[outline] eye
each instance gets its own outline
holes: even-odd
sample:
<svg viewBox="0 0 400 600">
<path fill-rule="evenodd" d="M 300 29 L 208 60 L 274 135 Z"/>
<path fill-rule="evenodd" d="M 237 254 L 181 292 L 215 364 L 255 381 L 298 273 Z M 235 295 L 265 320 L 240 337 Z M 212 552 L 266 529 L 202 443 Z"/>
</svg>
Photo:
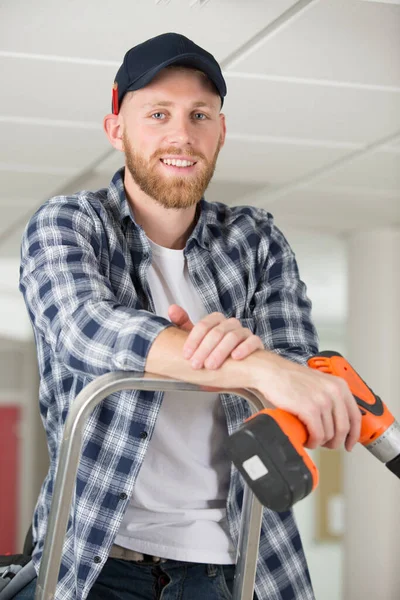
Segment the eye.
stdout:
<svg viewBox="0 0 400 600">
<path fill-rule="evenodd" d="M 207 119 L 207 116 L 203 113 L 198 112 L 194 114 L 195 121 L 196 120 L 203 120 Z"/>
<path fill-rule="evenodd" d="M 165 113 L 160 112 L 156 112 L 151 115 L 152 117 L 153 118 L 157 120 L 161 120 L 165 118 Z"/>
</svg>

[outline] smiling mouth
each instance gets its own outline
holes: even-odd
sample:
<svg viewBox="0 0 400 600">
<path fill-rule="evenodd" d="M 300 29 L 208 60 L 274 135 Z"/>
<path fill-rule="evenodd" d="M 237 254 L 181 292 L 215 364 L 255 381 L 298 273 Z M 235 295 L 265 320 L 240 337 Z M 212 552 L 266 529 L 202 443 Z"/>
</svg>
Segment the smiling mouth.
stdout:
<svg viewBox="0 0 400 600">
<path fill-rule="evenodd" d="M 189 169 L 197 164 L 197 161 L 189 161 L 185 159 L 160 159 L 160 162 L 165 165 L 169 167 L 173 167 L 178 168 L 183 170 L 188 169 Z"/>
</svg>

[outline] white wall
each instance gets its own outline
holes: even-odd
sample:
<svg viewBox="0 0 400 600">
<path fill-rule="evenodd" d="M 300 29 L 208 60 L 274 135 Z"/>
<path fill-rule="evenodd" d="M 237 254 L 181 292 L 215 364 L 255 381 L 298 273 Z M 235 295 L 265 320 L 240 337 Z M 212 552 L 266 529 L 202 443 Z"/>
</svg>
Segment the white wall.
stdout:
<svg viewBox="0 0 400 600">
<path fill-rule="evenodd" d="M 0 337 L 8 338 L 12 340 L 27 341 L 32 339 L 32 330 L 22 296 L 18 289 L 19 269 L 19 259 L 0 259 Z"/>
<path fill-rule="evenodd" d="M 334 350 L 346 356 L 347 284 L 347 258 L 345 241 L 340 237 L 332 234 L 285 229 L 284 232 L 295 251 L 301 277 L 307 284 L 308 294 L 313 304 L 313 314 L 320 340 L 320 350 Z M 316 542 L 316 495 L 312 494 L 295 506 L 295 513 L 307 558 L 317 600 L 342 600 L 342 573 L 343 545 L 338 542 Z M 318 451 L 310 451 L 311 456 L 318 466 Z"/>
</svg>

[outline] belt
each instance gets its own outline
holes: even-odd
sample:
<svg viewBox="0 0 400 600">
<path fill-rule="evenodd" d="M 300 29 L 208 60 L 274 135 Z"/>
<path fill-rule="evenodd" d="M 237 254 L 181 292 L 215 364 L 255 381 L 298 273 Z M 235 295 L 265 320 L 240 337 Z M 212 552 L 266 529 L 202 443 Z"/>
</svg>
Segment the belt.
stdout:
<svg viewBox="0 0 400 600">
<path fill-rule="evenodd" d="M 116 558 L 133 562 L 144 563 L 164 563 L 168 559 L 160 558 L 162 557 L 153 556 L 125 548 L 118 545 L 114 544 L 111 549 L 109 556 L 111 558 Z"/>
</svg>

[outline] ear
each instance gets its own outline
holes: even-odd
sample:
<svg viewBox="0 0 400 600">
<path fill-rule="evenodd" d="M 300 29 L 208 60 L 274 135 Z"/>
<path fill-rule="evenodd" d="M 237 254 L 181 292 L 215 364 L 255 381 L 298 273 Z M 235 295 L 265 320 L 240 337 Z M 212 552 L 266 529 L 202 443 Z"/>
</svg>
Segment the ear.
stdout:
<svg viewBox="0 0 400 600">
<path fill-rule="evenodd" d="M 221 112 L 219 116 L 220 120 L 221 132 L 220 138 L 221 142 L 221 147 L 224 145 L 226 136 L 226 124 L 225 115 L 222 113 Z"/>
<path fill-rule="evenodd" d="M 103 127 L 106 134 L 112 146 L 116 149 L 122 151 L 124 150 L 123 146 L 122 137 L 123 130 L 122 127 L 122 123 L 120 115 L 109 114 L 104 117 L 103 122 Z"/>
</svg>

